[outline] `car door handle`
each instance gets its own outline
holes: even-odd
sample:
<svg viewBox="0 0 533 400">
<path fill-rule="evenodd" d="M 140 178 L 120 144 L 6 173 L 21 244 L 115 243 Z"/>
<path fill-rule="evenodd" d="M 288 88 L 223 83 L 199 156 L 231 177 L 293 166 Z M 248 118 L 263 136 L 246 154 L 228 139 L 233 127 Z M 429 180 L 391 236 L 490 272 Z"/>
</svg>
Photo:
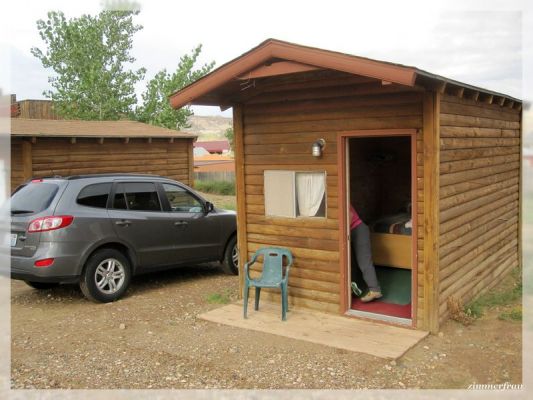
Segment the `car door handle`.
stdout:
<svg viewBox="0 0 533 400">
<path fill-rule="evenodd" d="M 178 221 L 174 222 L 174 225 L 177 226 L 183 226 L 188 225 L 188 222 L 186 221 Z"/>
<path fill-rule="evenodd" d="M 127 220 L 120 220 L 122 221 L 117 221 L 114 223 L 118 226 L 127 226 L 131 225 L 131 221 Z"/>
</svg>

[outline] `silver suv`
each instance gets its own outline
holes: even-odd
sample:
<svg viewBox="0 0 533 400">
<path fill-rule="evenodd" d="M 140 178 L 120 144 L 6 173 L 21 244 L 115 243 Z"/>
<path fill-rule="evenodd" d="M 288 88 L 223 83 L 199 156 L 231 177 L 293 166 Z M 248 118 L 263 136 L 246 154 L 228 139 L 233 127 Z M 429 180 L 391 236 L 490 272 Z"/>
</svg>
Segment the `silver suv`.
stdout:
<svg viewBox="0 0 533 400">
<path fill-rule="evenodd" d="M 218 209 L 184 184 L 162 177 L 146 175 L 87 175 L 34 179 L 20 186 L 11 196 L 11 278 L 23 280 L 35 289 L 46 289 L 62 283 L 78 282 L 84 295 L 93 301 L 104 302 L 114 301 L 124 294 L 133 275 L 163 267 L 214 261 L 220 261 L 225 272 L 237 275 L 236 216 L 234 212 Z"/>
</svg>

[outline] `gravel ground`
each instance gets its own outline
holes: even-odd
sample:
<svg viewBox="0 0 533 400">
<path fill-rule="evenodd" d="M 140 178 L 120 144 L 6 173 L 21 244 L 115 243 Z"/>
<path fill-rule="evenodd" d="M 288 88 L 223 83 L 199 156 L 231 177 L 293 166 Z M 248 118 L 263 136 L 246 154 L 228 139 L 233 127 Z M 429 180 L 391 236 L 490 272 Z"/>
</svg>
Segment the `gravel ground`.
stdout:
<svg viewBox="0 0 533 400">
<path fill-rule="evenodd" d="M 453 321 L 446 322 L 439 335 L 431 335 L 397 361 L 388 361 L 374 357 L 281 337 L 216 324 L 198 319 L 199 314 L 223 305 L 213 303 L 213 298 L 237 300 L 238 277 L 224 275 L 215 266 L 203 265 L 137 277 L 123 299 L 110 304 L 96 304 L 86 301 L 76 286 L 62 286 L 53 290 L 37 291 L 18 281 L 12 281 L 12 388 L 88 388 L 95 389 L 118 388 L 132 389 L 141 388 L 308 388 L 466 388 L 473 383 L 522 383 L 521 323 L 498 320 L 497 315 L 501 310 L 491 310 L 481 319 L 466 328 Z"/>
</svg>

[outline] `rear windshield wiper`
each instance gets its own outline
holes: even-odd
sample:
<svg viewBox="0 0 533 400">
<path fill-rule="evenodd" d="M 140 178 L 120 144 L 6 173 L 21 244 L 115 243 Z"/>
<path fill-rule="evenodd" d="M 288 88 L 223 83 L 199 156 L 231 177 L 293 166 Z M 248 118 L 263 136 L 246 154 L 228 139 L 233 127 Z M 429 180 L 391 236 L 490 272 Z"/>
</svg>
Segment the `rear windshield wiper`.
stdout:
<svg viewBox="0 0 533 400">
<path fill-rule="evenodd" d="M 30 210 L 11 210 L 11 214 L 13 215 L 18 214 L 33 213 L 36 211 Z"/>
</svg>

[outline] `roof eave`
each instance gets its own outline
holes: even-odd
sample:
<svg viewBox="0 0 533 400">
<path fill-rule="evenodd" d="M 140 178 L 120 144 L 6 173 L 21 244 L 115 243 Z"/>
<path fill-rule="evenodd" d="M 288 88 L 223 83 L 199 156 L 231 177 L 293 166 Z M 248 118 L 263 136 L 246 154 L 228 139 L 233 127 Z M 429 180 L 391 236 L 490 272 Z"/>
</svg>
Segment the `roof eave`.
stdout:
<svg viewBox="0 0 533 400">
<path fill-rule="evenodd" d="M 416 68 L 402 66 L 320 49 L 302 46 L 276 40 L 269 39 L 250 51 L 227 63 L 195 82 L 171 95 L 169 99 L 171 106 L 176 109 L 189 104 L 195 104 L 195 100 L 223 85 L 233 79 L 247 72 L 273 58 L 278 58 L 310 65 L 322 68 L 335 70 L 369 77 L 409 86 L 414 86 L 416 77 Z"/>
<path fill-rule="evenodd" d="M 120 135 L 98 134 L 61 134 L 39 133 L 29 133 L 11 132 L 9 135 L 17 137 L 38 137 L 69 138 L 89 138 L 124 139 L 126 138 L 133 139 L 137 138 L 142 139 L 171 139 L 169 138 L 178 139 L 198 139 L 198 134 L 176 135 L 171 134 L 159 135 L 126 135 L 128 134 Z"/>
</svg>

